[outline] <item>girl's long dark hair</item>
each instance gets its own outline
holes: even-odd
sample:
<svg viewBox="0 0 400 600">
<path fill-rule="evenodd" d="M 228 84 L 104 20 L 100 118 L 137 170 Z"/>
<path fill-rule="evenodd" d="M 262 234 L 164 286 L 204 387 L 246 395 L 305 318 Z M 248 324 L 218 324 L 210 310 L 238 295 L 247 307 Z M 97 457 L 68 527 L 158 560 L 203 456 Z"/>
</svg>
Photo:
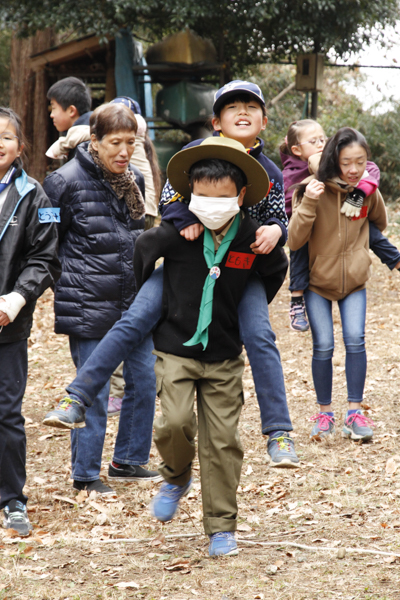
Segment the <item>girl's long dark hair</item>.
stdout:
<svg viewBox="0 0 400 600">
<path fill-rule="evenodd" d="M 358 131 L 349 127 L 343 127 L 333 136 L 329 138 L 322 152 L 321 158 L 316 176 L 317 180 L 324 182 L 335 177 L 340 177 L 341 173 L 339 158 L 340 152 L 346 147 L 355 143 L 365 149 L 368 159 L 370 156 L 370 149 L 364 136 Z M 304 194 L 307 184 L 299 184 L 296 189 L 297 197 L 301 199 Z"/>
<path fill-rule="evenodd" d="M 358 131 L 349 127 L 343 127 L 332 137 L 328 141 L 322 153 L 318 171 L 316 176 L 318 180 L 324 182 L 335 177 L 340 177 L 341 173 L 339 158 L 340 152 L 346 147 L 353 144 L 358 144 L 366 151 L 368 159 L 370 156 L 370 149 L 364 136 Z"/>
</svg>

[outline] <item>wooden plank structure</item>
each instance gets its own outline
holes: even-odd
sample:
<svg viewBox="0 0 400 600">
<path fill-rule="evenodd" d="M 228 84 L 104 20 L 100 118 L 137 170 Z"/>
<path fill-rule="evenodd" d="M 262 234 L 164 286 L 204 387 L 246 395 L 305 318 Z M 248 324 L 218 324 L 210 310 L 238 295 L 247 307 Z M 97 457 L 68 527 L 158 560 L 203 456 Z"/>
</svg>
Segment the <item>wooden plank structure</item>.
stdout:
<svg viewBox="0 0 400 600">
<path fill-rule="evenodd" d="M 137 85 L 143 70 L 150 71 L 152 82 L 162 83 L 165 89 L 158 93 L 164 95 L 157 104 L 158 110 L 156 120 L 170 123 L 171 127 L 182 129 L 196 138 L 204 135 L 204 122 L 211 111 L 214 87 L 203 83 L 203 78 L 218 79 L 223 65 L 217 63 L 217 53 L 212 43 L 199 37 L 188 29 L 179 32 L 150 47 L 147 53 L 148 65 L 134 63 L 131 53 L 132 34 L 127 30 L 121 30 L 117 39 L 109 38 L 104 44 L 94 35 L 63 42 L 50 28 L 26 39 L 13 38 L 11 54 L 11 85 L 10 104 L 22 118 L 24 130 L 30 146 L 28 173 L 42 182 L 50 166 L 50 162 L 45 155 L 46 150 L 58 135 L 49 116 L 47 93 L 50 86 L 57 81 L 68 76 L 80 77 L 91 88 L 93 109 L 100 104 L 114 98 L 117 94 L 137 97 Z M 170 153 L 176 151 L 175 146 Z"/>
<path fill-rule="evenodd" d="M 116 95 L 114 75 L 115 53 L 115 44 L 112 38 L 102 45 L 95 35 L 64 43 L 60 43 L 53 31 L 48 29 L 26 39 L 13 38 L 11 52 L 11 77 L 10 106 L 21 116 L 25 133 L 30 147 L 28 171 L 30 175 L 42 182 L 50 164 L 45 155 L 46 150 L 58 135 L 49 116 L 49 103 L 46 97 L 49 87 L 58 80 L 68 76 L 74 76 L 83 79 L 91 89 L 93 100 L 93 108 L 105 101 L 109 101 Z"/>
</svg>

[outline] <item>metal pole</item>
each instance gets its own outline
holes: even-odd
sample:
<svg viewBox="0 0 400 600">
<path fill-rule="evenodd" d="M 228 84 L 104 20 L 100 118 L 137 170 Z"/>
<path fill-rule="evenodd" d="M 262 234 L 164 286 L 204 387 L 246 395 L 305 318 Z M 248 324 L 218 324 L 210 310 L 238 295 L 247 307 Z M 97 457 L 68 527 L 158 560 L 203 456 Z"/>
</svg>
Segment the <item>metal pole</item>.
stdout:
<svg viewBox="0 0 400 600">
<path fill-rule="evenodd" d="M 305 100 L 301 117 L 301 121 L 302 120 L 309 117 L 309 95 L 307 91 L 305 94 Z"/>
</svg>

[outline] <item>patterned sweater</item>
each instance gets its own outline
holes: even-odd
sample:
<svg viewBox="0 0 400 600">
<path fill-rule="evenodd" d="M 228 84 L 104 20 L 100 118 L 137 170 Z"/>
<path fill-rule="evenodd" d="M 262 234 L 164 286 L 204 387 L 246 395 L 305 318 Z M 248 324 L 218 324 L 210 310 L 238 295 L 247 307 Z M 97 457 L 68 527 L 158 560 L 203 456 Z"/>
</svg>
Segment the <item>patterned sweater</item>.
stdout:
<svg viewBox="0 0 400 600">
<path fill-rule="evenodd" d="M 248 149 L 248 153 L 256 159 L 264 168 L 268 174 L 271 184 L 270 190 L 267 196 L 257 204 L 255 206 L 247 208 L 248 214 L 261 225 L 267 225 L 278 224 L 282 233 L 279 244 L 283 246 L 287 238 L 287 233 L 288 221 L 285 209 L 285 199 L 282 173 L 274 163 L 266 156 L 262 152 L 264 142 L 259 138 L 253 148 Z M 162 193 L 159 208 L 163 220 L 172 222 L 179 231 L 192 224 L 200 222 L 192 212 L 188 210 L 188 206 L 190 199 L 183 198 L 178 194 L 175 191 L 167 180 Z M 187 144 L 186 148 L 198 145 L 203 141 L 200 139 Z M 218 136 L 218 131 L 213 134 Z"/>
</svg>

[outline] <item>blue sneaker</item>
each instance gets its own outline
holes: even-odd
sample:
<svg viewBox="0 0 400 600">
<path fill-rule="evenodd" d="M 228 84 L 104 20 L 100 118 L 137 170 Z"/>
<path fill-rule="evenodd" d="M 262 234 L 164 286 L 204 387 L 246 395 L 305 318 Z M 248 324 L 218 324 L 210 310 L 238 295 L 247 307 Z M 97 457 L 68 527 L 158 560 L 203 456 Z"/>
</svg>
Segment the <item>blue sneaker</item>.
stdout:
<svg viewBox="0 0 400 600">
<path fill-rule="evenodd" d="M 67 396 L 58 403 L 57 408 L 47 413 L 42 424 L 64 429 L 82 428 L 86 426 L 85 417 L 86 408 L 79 398 L 71 396 Z"/>
<path fill-rule="evenodd" d="M 310 437 L 317 441 L 321 441 L 321 438 L 333 434 L 335 431 L 335 418 L 322 412 L 311 417 L 309 421 L 315 421 Z"/>
<path fill-rule="evenodd" d="M 235 536 L 233 532 L 217 532 L 217 533 L 210 535 L 209 556 L 217 556 L 222 555 L 231 556 L 238 555 L 239 551 L 238 550 L 236 541 Z"/>
<path fill-rule="evenodd" d="M 364 415 L 361 410 L 355 411 L 357 412 L 345 417 L 344 425 L 342 431 L 342 436 L 346 438 L 350 438 L 353 440 L 369 441 L 373 436 L 373 432 L 371 428 L 374 424 L 373 421 Z"/>
<path fill-rule="evenodd" d="M 33 528 L 29 521 L 26 506 L 21 501 L 15 500 L 11 500 L 8 505 L 4 509 L 4 519 L 3 526 L 7 529 L 12 529 L 18 532 L 19 536 L 24 537 L 28 536 Z"/>
<path fill-rule="evenodd" d="M 270 466 L 280 468 L 299 468 L 299 459 L 294 448 L 294 441 L 286 431 L 278 431 L 268 440 L 267 449 L 270 459 Z"/>
<path fill-rule="evenodd" d="M 307 318 L 306 309 L 304 299 L 300 301 L 291 301 L 289 314 L 290 318 L 290 326 L 292 330 L 297 331 L 304 332 L 309 330 L 309 324 Z"/>
<path fill-rule="evenodd" d="M 150 511 L 153 517 L 157 518 L 159 521 L 164 522 L 171 520 L 175 515 L 177 511 L 180 499 L 189 492 L 192 482 L 191 478 L 186 485 L 181 486 L 170 484 L 164 481 L 161 486 L 159 491 L 150 504 Z"/>
</svg>

